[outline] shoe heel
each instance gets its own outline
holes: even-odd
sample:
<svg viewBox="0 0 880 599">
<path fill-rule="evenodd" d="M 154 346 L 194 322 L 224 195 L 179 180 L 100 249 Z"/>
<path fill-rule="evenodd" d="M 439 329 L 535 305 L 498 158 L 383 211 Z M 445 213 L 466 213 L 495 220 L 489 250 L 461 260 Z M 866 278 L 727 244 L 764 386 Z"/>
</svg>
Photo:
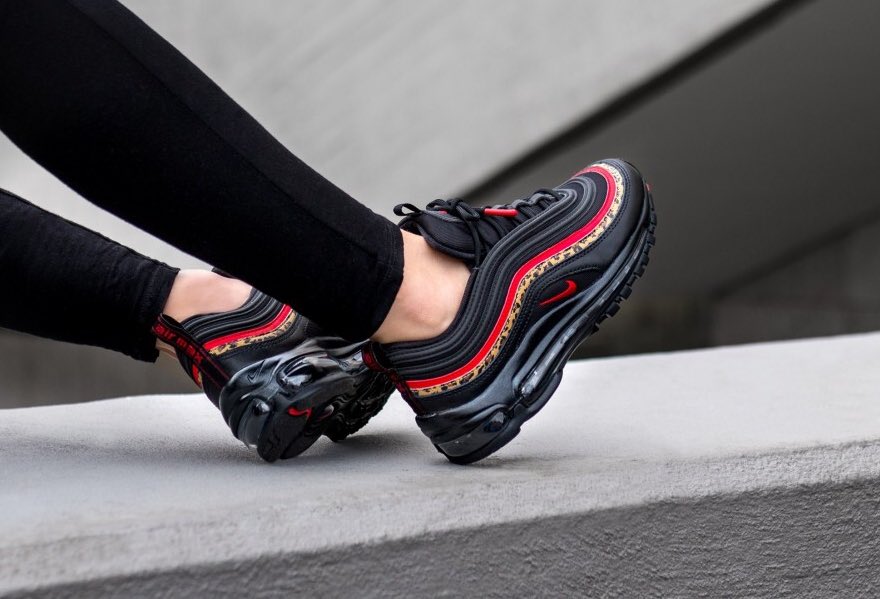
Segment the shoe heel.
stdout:
<svg viewBox="0 0 880 599">
<path fill-rule="evenodd" d="M 220 408 L 235 436 L 249 446 L 256 446 L 259 455 L 268 462 L 293 457 L 309 448 L 330 424 L 341 407 L 356 396 L 357 387 L 369 373 L 365 367 L 361 366 L 362 373 L 352 372 L 348 363 L 324 352 L 317 352 L 305 355 L 293 350 L 242 369 L 231 378 L 220 394 Z"/>
<path fill-rule="evenodd" d="M 456 438 L 434 444 L 436 449 L 452 463 L 464 465 L 476 462 L 492 454 L 508 443 L 519 434 L 523 423 L 543 408 L 560 384 L 562 377 L 562 371 L 556 373 L 541 390 L 537 390 L 533 395 L 518 402 L 509 408 L 495 406 L 474 417 L 479 423 L 467 433 Z"/>
</svg>

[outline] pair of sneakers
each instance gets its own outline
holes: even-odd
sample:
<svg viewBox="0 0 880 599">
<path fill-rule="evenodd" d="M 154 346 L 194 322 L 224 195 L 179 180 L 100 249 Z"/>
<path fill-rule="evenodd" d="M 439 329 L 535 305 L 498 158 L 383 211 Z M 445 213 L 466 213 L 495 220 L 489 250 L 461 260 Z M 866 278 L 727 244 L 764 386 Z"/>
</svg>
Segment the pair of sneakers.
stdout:
<svg viewBox="0 0 880 599">
<path fill-rule="evenodd" d="M 561 380 L 563 366 L 575 349 L 605 318 L 612 316 L 646 266 L 656 221 L 649 189 L 636 169 L 622 160 L 609 159 L 588 166 L 557 187 L 543 190 L 507 205 L 475 208 L 460 200 L 434 200 L 423 210 L 407 204 L 396 207 L 402 229 L 422 236 L 431 247 L 465 262 L 472 270 L 458 314 L 445 333 L 430 340 L 387 344 L 349 342 L 328 335 L 289 307 L 257 291 L 236 311 L 194 317 L 178 323 L 163 315 L 153 328 L 156 335 L 174 347 L 184 368 L 217 406 L 235 436 L 255 448 L 266 461 L 294 457 L 324 434 L 337 442 L 358 430 L 381 409 L 395 386 L 415 412 L 417 424 L 438 450 L 454 463 L 471 463 L 494 453 L 517 435 L 523 423 L 543 408 Z"/>
</svg>

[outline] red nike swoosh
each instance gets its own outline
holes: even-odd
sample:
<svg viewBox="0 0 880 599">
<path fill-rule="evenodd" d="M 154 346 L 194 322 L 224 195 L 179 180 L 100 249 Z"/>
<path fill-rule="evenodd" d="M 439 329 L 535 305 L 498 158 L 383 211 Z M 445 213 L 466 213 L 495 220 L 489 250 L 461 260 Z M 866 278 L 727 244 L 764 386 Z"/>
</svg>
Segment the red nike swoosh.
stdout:
<svg viewBox="0 0 880 599">
<path fill-rule="evenodd" d="M 548 305 L 566 298 L 574 294 L 577 290 L 577 286 L 575 282 L 571 279 L 567 279 L 566 282 L 567 286 L 565 290 L 554 296 L 540 302 L 539 305 L 542 306 Z"/>
</svg>

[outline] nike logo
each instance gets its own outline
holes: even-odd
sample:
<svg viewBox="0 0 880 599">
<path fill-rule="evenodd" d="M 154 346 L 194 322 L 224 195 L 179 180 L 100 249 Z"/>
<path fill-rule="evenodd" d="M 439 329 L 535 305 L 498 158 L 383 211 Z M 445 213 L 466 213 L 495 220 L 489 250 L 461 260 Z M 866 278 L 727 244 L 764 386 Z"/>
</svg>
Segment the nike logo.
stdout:
<svg viewBox="0 0 880 599">
<path fill-rule="evenodd" d="M 567 287 L 561 292 L 551 297 L 540 302 L 539 305 L 544 306 L 554 303 L 571 296 L 577 291 L 577 285 L 572 279 L 567 279 L 566 282 Z"/>
</svg>

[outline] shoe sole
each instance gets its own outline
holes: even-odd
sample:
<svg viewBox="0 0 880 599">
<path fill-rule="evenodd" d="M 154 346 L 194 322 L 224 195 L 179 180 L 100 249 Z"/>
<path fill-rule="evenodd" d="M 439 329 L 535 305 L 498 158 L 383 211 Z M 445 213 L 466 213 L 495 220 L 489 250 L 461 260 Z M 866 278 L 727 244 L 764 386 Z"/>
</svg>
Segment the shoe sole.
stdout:
<svg viewBox="0 0 880 599">
<path fill-rule="evenodd" d="M 419 417 L 417 421 L 425 434 L 431 438 L 438 451 L 455 464 L 469 464 L 485 458 L 500 449 L 518 435 L 523 424 L 544 407 L 560 383 L 564 366 L 577 347 L 598 329 L 600 323 L 617 313 L 620 303 L 631 294 L 632 284 L 644 273 L 654 241 L 656 218 L 651 194 L 646 187 L 642 216 L 638 226 L 622 252 L 605 273 L 590 289 L 595 291 L 576 296 L 563 303 L 536 323 L 531 332 L 519 346 L 495 381 L 477 397 L 461 408 Z M 487 406 L 475 414 L 466 415 L 467 406 Z"/>
<path fill-rule="evenodd" d="M 338 351 L 310 351 L 301 347 L 259 362 L 237 372 L 222 390 L 220 401 L 222 413 L 229 415 L 227 424 L 238 421 L 234 435 L 251 447 L 255 445 L 260 456 L 268 462 L 295 457 L 313 445 L 323 433 L 338 441 L 363 427 L 384 405 L 393 388 L 387 378 L 366 368 L 362 361 L 359 349 L 343 348 Z"/>
<path fill-rule="evenodd" d="M 386 376 L 376 373 L 372 380 L 362 388 L 358 388 L 358 393 L 332 414 L 331 421 L 322 433 L 336 443 L 359 431 L 377 414 L 382 410 L 394 389 L 392 382 Z"/>
</svg>

